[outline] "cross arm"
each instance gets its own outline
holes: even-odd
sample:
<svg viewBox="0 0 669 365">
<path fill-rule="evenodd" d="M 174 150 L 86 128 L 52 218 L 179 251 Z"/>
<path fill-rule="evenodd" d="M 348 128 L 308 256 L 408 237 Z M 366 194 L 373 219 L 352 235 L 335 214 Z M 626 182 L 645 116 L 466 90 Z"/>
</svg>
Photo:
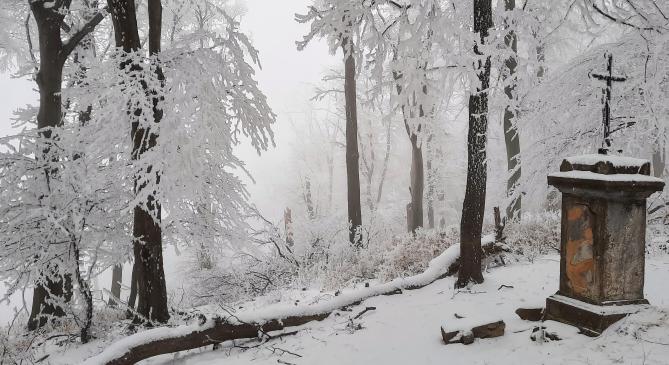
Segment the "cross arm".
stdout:
<svg viewBox="0 0 669 365">
<path fill-rule="evenodd" d="M 590 76 L 598 80 L 607 81 L 622 82 L 627 80 L 626 77 L 614 76 L 604 75 L 593 73 L 591 73 Z"/>
</svg>

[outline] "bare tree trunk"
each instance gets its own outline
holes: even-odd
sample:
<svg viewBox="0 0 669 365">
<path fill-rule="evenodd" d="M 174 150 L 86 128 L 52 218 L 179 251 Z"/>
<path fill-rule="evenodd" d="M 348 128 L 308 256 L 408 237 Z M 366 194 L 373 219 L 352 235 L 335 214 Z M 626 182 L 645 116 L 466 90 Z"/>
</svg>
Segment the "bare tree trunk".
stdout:
<svg viewBox="0 0 669 365">
<path fill-rule="evenodd" d="M 110 291 L 113 298 L 109 298 L 108 305 L 112 307 L 116 306 L 117 300 L 121 298 L 122 272 L 123 268 L 122 264 L 118 264 L 113 267 L 112 274 L 112 279 Z"/>
<path fill-rule="evenodd" d="M 410 128 L 408 119 L 414 116 L 411 111 L 407 114 L 405 106 L 401 106 L 405 128 L 411 144 L 411 154 L 412 160 L 410 174 L 410 194 L 411 200 L 407 207 L 407 231 L 414 233 L 418 228 L 423 226 L 423 199 L 424 181 L 423 158 L 421 146 L 418 145 L 418 137 Z M 402 88 L 398 81 L 403 76 L 398 72 L 393 72 L 393 76 L 395 80 L 397 93 L 401 96 Z M 420 107 L 420 117 L 425 116 L 422 104 Z"/>
<path fill-rule="evenodd" d="M 516 73 L 517 63 L 517 36 L 514 30 L 509 30 L 505 36 L 505 45 L 514 53 L 503 62 L 508 72 L 502 72 L 503 79 L 506 83 L 504 88 L 504 92 L 508 100 L 508 103 L 505 108 L 503 119 L 503 124 L 507 158 L 507 172 L 508 176 L 507 185 L 507 197 L 511 198 L 510 204 L 506 208 L 506 215 L 507 219 L 520 219 L 521 213 L 521 204 L 522 196 L 517 190 L 521 175 L 520 135 L 514 122 L 517 113 L 516 98 L 514 93 L 517 85 Z M 513 11 L 515 8 L 515 0 L 505 0 L 505 11 Z"/>
<path fill-rule="evenodd" d="M 130 290 L 128 301 L 128 307 L 133 309 L 135 308 L 137 292 L 138 278 L 138 266 L 133 263 L 133 267 L 131 275 L 131 279 Z M 130 317 L 132 314 L 130 311 L 128 314 Z"/>
<path fill-rule="evenodd" d="M 482 251 L 481 246 L 481 240 L 483 217 L 485 209 L 486 183 L 487 177 L 486 151 L 488 100 L 488 91 L 491 65 L 489 56 L 484 56 L 479 49 L 478 45 L 474 45 L 474 53 L 486 60 L 478 59 L 476 67 L 480 84 L 477 88 L 476 93 L 471 94 L 469 100 L 468 158 L 467 182 L 460 227 L 461 249 L 460 257 L 461 263 L 456 287 L 460 288 L 465 287 L 471 282 L 482 283 L 484 279 L 481 270 Z M 492 7 L 491 0 L 474 0 L 474 31 L 480 35 L 480 44 L 484 44 L 489 30 L 492 26 Z"/>
<path fill-rule="evenodd" d="M 419 228 L 423 226 L 423 204 L 424 182 L 423 156 L 421 147 L 418 143 L 418 137 L 412 133 L 410 138 L 412 150 L 412 161 L 410 173 L 410 178 L 411 186 L 410 190 L 411 194 L 411 218 L 408 220 L 410 224 L 408 230 L 413 233 Z"/>
<path fill-rule="evenodd" d="M 665 158 L 665 154 L 666 152 L 665 147 L 658 142 L 658 145 L 656 145 L 653 153 L 652 158 L 653 172 L 655 177 L 662 178 L 664 174 L 666 161 Z"/>
<path fill-rule="evenodd" d="M 326 160 L 327 160 L 328 172 L 328 208 L 331 212 L 333 208 L 332 206 L 333 200 L 334 177 L 334 157 L 331 150 L 328 153 Z"/>
<path fill-rule="evenodd" d="M 344 52 L 345 62 L 345 93 L 346 107 L 346 157 L 348 208 L 348 218 L 350 227 L 349 234 L 349 240 L 354 246 L 359 247 L 362 245 L 362 241 L 360 229 L 362 225 L 362 221 L 360 193 L 359 159 L 357 131 L 357 120 L 356 69 L 353 51 L 354 45 L 352 39 L 346 38 L 343 42 L 342 47 Z"/>
</svg>

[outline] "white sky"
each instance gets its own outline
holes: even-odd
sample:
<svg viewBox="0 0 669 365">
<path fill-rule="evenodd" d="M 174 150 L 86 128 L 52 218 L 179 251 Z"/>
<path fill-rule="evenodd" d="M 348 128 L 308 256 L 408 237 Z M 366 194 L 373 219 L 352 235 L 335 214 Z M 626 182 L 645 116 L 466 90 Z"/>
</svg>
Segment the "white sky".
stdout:
<svg viewBox="0 0 669 365">
<path fill-rule="evenodd" d="M 294 13 L 305 13 L 310 0 L 246 0 L 248 12 L 242 20 L 242 27 L 251 37 L 255 46 L 259 49 L 263 69 L 257 74 L 261 89 L 268 97 L 270 105 L 278 116 L 275 128 L 277 148 L 266 152 L 260 157 L 253 151 L 247 148 L 240 151 L 242 159 L 246 162 L 257 183 L 248 185 L 252 200 L 269 219 L 276 220 L 282 217 L 282 212 L 289 200 L 286 191 L 289 181 L 294 181 L 297 177 L 289 176 L 295 164 L 290 160 L 291 144 L 294 140 L 293 128 L 307 122 L 304 117 L 305 106 L 314 93 L 314 86 L 319 83 L 325 71 L 338 66 L 341 55 L 331 56 L 324 41 L 311 43 L 304 51 L 297 51 L 295 44 L 308 30 L 308 24 L 298 24 L 294 19 Z"/>
</svg>

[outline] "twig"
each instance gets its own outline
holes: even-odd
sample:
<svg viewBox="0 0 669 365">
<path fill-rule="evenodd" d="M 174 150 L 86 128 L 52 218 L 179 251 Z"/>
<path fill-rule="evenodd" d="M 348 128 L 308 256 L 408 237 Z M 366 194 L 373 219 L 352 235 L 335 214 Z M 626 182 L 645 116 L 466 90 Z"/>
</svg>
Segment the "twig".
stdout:
<svg viewBox="0 0 669 365">
<path fill-rule="evenodd" d="M 503 288 L 507 288 L 512 289 L 515 287 L 511 285 L 507 285 L 503 284 L 498 288 L 498 291 L 502 289 Z"/>
<path fill-rule="evenodd" d="M 283 352 L 282 355 L 286 353 L 297 357 L 302 357 L 302 355 L 286 350 L 285 349 L 273 346 L 271 346 L 272 351 L 274 354 L 277 350 Z"/>
<path fill-rule="evenodd" d="M 354 317 L 353 319 L 357 319 L 359 318 L 367 312 L 369 311 L 376 310 L 376 307 L 366 307 L 366 308 Z"/>
<path fill-rule="evenodd" d="M 280 359 L 277 359 L 277 362 L 281 364 L 288 365 L 296 365 L 296 364 L 284 361 Z"/>
</svg>

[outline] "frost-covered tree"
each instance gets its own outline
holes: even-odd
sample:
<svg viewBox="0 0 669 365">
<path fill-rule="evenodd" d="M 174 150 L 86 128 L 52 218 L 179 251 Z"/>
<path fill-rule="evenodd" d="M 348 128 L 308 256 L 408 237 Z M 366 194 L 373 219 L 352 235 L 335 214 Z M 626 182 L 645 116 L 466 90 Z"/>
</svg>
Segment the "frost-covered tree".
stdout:
<svg viewBox="0 0 669 365">
<path fill-rule="evenodd" d="M 310 7 L 308 13 L 304 15 L 296 14 L 296 20 L 301 23 L 310 23 L 310 30 L 302 41 L 297 42 L 298 49 L 302 49 L 316 37 L 326 38 L 332 54 L 341 48 L 344 58 L 344 87 L 346 111 L 346 154 L 348 207 L 349 241 L 356 246 L 361 246 L 361 236 L 362 216 L 361 209 L 358 137 L 357 94 L 356 75 L 358 71 L 356 67 L 356 59 L 360 60 L 361 54 L 361 31 L 366 27 L 374 25 L 374 19 L 371 12 L 372 1 L 368 3 L 355 0 L 338 1 L 330 0 L 322 1 L 318 0 Z"/>
<path fill-rule="evenodd" d="M 248 137 L 259 153 L 272 143 L 271 124 L 275 118 L 255 80 L 252 62 L 258 63 L 258 54 L 244 34 L 238 31 L 239 24 L 220 7 L 213 7 L 218 25 L 202 29 L 185 29 L 172 35 L 174 41 L 159 53 L 147 54 L 128 47 L 129 52 L 115 52 L 102 62 L 91 66 L 87 84 L 77 94 L 83 104 L 100 104 L 92 116 L 102 123 L 116 123 L 119 132 L 131 137 L 133 131 L 143 131 L 135 141 L 134 150 L 143 152 L 133 155 L 132 172 L 138 178 L 136 196 L 132 203 L 149 211 L 153 223 L 164 233 L 159 236 L 176 244 L 206 245 L 216 251 L 223 245 L 233 246 L 245 229 L 246 192 L 237 174 L 245 172 L 243 164 L 233 153 L 233 148 L 240 143 L 242 137 Z M 160 202 L 163 213 L 161 221 L 148 206 L 150 200 Z M 188 16 L 196 7 L 186 7 L 183 15 Z M 160 111 L 160 124 L 155 121 L 156 111 Z M 127 124 L 118 125 L 118 120 L 129 120 Z M 162 250 L 162 245 L 156 245 L 154 251 Z"/>
<path fill-rule="evenodd" d="M 487 176 L 486 149 L 488 114 L 488 90 L 490 83 L 491 61 L 485 47 L 493 19 L 491 0 L 474 0 L 473 4 L 474 18 L 474 31 L 479 37 L 474 47 L 474 54 L 478 56 L 474 66 L 477 73 L 478 83 L 475 89 L 470 92 L 469 103 L 468 156 L 467 182 L 460 227 L 460 266 L 456 287 L 466 287 L 470 282 L 479 283 L 483 282 L 481 267 L 482 250 L 481 245 L 481 235 L 485 205 Z"/>
<path fill-rule="evenodd" d="M 105 14 L 104 10 L 98 10 L 77 28 L 68 27 L 65 23 L 67 17 L 77 17 L 76 12 L 71 12 L 72 1 L 56 0 L 58 1 L 30 1 L 30 9 L 36 24 L 38 37 L 39 51 L 39 64 L 35 77 L 40 95 L 40 104 L 37 116 L 37 127 L 40 131 L 40 139 L 58 138 L 54 133 L 54 129 L 63 125 L 63 118 L 61 92 L 63 80 L 63 67 L 69 57 L 82 40 L 104 19 Z M 48 275 L 37 280 L 33 298 L 32 309 L 28 327 L 32 329 L 43 326 L 47 320 L 48 316 L 60 316 L 64 315 L 63 309 L 51 303 L 61 297 L 66 299 L 71 296 L 69 287 L 70 275 L 65 275 L 60 277 Z M 44 196 L 50 196 L 50 181 L 58 176 L 58 168 L 43 169 L 46 190 L 42 190 Z M 36 151 L 35 159 L 44 161 L 48 160 L 57 161 L 58 157 L 47 143 L 41 153 Z M 52 262 L 53 267 L 47 270 L 61 271 L 56 263 Z M 63 35 L 63 28 L 67 29 Z M 28 30 L 27 36 L 31 37 Z M 67 40 L 62 40 L 65 35 Z M 49 239 L 47 234 L 44 239 Z M 64 217 L 55 217 L 59 219 Z"/>
</svg>

